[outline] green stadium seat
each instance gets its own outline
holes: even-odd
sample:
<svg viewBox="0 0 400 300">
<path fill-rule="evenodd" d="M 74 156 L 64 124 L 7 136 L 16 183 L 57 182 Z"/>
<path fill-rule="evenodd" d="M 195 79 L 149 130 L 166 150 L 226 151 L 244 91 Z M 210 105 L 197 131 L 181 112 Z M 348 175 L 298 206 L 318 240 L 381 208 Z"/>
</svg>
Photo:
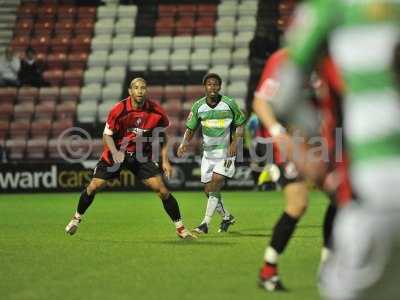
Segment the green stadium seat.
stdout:
<svg viewBox="0 0 400 300">
<path fill-rule="evenodd" d="M 231 57 L 232 53 L 230 49 L 219 48 L 215 48 L 217 49 L 213 51 L 211 55 L 211 66 L 224 65 L 225 65 L 229 66 L 231 63 Z"/>
<path fill-rule="evenodd" d="M 130 70 L 137 71 L 146 71 L 149 63 L 149 50 L 147 49 L 138 49 L 136 50 L 130 54 L 129 59 L 129 64 Z"/>
<path fill-rule="evenodd" d="M 117 101 L 121 100 L 121 97 L 123 85 L 121 81 L 120 83 L 111 83 L 107 85 L 103 86 L 101 93 L 101 98 L 102 102 L 106 102 L 111 101 L 117 102 Z"/>
<path fill-rule="evenodd" d="M 112 53 L 109 57 L 108 62 L 108 66 L 111 67 L 122 67 L 127 65 L 129 57 L 129 51 L 127 50 L 117 50 L 113 52 Z"/>
<path fill-rule="evenodd" d="M 100 100 L 101 94 L 101 84 L 97 83 L 93 83 L 85 86 L 81 89 L 81 93 L 80 97 L 81 101 L 85 102 L 88 101 L 96 101 Z"/>
<path fill-rule="evenodd" d="M 98 108 L 97 103 L 88 102 L 86 103 L 82 103 L 78 105 L 77 110 L 77 118 L 78 122 L 83 123 L 95 123 L 97 116 L 98 112 L 97 111 Z"/>
<path fill-rule="evenodd" d="M 106 84 L 115 83 L 119 83 L 124 81 L 125 79 L 126 73 L 126 69 L 125 67 L 121 67 L 117 66 L 115 67 L 110 67 L 105 73 L 105 82 Z"/>
<path fill-rule="evenodd" d="M 189 69 L 190 55 L 190 50 L 188 49 L 179 49 L 181 50 L 176 50 L 170 54 L 170 69 L 175 71 L 182 70 L 187 70 Z"/>
<path fill-rule="evenodd" d="M 222 49 L 220 48 L 230 49 L 233 47 L 234 43 L 234 37 L 233 33 L 222 33 L 215 36 L 214 37 L 214 41 L 213 45 L 214 49 Z"/>
<path fill-rule="evenodd" d="M 113 51 L 123 50 L 130 51 L 130 50 L 132 46 L 132 39 L 131 35 L 127 34 L 118 34 L 120 35 L 116 35 L 112 41 L 112 47 Z"/>
<path fill-rule="evenodd" d="M 103 67 L 91 67 L 86 70 L 84 74 L 84 82 L 87 86 L 87 84 L 96 83 L 102 84 L 104 80 L 105 72 L 105 68 Z"/>
<path fill-rule="evenodd" d="M 209 66 L 210 66 L 211 56 L 211 50 L 209 49 L 204 49 L 200 48 L 195 50 L 191 53 L 190 60 L 190 66 L 192 70 L 208 70 Z"/>
</svg>

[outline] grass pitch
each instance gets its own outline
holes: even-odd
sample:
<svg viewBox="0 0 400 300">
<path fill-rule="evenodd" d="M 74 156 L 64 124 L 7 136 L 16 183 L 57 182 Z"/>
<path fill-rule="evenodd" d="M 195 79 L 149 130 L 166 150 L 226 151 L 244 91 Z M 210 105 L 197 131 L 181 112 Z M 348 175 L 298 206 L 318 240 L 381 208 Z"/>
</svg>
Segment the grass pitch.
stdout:
<svg viewBox="0 0 400 300">
<path fill-rule="evenodd" d="M 283 294 L 269 294 L 258 288 L 256 282 L 265 247 L 270 238 L 273 225 L 282 212 L 283 202 L 282 194 L 278 192 L 223 192 L 225 204 L 238 220 L 227 234 L 217 233 L 220 218 L 215 214 L 209 235 L 202 236 L 196 241 L 182 241 L 177 238 L 174 229 L 155 194 L 151 193 L 127 193 L 105 192 L 97 195 L 94 203 L 87 213 L 76 235 L 68 237 L 64 232 L 64 228 L 75 209 L 79 194 L 44 194 L 0 195 L 0 299 L 158 299 L 190 300 L 259 299 L 319 299 L 316 283 L 322 232 L 321 225 L 327 201 L 323 194 L 315 192 L 311 194 L 310 207 L 304 219 L 298 224 L 298 228 L 285 254 L 280 261 L 280 272 L 284 283 L 291 291 Z M 194 228 L 202 219 L 206 204 L 205 195 L 200 192 L 175 192 L 187 227 Z"/>
</svg>

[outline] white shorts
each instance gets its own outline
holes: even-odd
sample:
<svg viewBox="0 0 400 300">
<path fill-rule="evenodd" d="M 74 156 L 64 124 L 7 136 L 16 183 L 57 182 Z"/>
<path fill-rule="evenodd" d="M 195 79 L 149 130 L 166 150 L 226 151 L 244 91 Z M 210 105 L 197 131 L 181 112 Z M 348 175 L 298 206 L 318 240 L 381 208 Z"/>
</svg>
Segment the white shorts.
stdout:
<svg viewBox="0 0 400 300">
<path fill-rule="evenodd" d="M 219 174 L 229 178 L 232 178 L 235 172 L 235 157 L 225 158 L 207 158 L 203 156 L 201 166 L 201 183 L 207 183 L 211 181 L 213 173 Z"/>
</svg>

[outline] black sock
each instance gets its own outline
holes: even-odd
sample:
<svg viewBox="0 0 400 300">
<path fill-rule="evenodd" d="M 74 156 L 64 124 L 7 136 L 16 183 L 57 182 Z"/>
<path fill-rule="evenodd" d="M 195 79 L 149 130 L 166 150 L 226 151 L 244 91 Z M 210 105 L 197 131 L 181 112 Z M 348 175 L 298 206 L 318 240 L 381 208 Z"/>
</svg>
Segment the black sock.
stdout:
<svg viewBox="0 0 400 300">
<path fill-rule="evenodd" d="M 272 238 L 270 243 L 271 247 L 272 247 L 280 254 L 283 252 L 287 245 L 289 240 L 293 233 L 295 229 L 298 219 L 292 217 L 285 212 L 284 212 L 279 220 L 276 224 L 274 228 Z"/>
<path fill-rule="evenodd" d="M 80 197 L 77 209 L 77 212 L 82 215 L 83 215 L 93 201 L 95 194 L 94 192 L 92 195 L 88 195 L 87 192 L 86 187 L 82 192 Z"/>
<path fill-rule="evenodd" d="M 331 203 L 327 208 L 324 219 L 323 226 L 323 243 L 325 248 L 331 249 L 332 247 L 332 235 L 333 225 L 337 209 L 336 205 L 335 205 Z"/>
<path fill-rule="evenodd" d="M 163 205 L 166 212 L 169 216 L 173 222 L 175 222 L 181 220 L 181 217 L 179 208 L 178 204 L 176 200 L 172 194 L 169 194 L 168 198 L 164 200 L 162 200 Z"/>
</svg>

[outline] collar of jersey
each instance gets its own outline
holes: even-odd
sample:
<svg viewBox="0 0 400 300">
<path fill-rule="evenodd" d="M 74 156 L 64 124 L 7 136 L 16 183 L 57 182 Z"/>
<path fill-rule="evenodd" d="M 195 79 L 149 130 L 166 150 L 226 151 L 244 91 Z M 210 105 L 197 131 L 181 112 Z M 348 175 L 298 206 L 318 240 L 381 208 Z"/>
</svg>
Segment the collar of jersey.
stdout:
<svg viewBox="0 0 400 300">
<path fill-rule="evenodd" d="M 220 103 L 222 99 L 222 95 L 218 94 L 218 100 L 215 105 L 211 105 L 207 102 L 207 98 L 206 96 L 206 100 L 205 102 L 209 107 L 213 109 Z"/>
</svg>

